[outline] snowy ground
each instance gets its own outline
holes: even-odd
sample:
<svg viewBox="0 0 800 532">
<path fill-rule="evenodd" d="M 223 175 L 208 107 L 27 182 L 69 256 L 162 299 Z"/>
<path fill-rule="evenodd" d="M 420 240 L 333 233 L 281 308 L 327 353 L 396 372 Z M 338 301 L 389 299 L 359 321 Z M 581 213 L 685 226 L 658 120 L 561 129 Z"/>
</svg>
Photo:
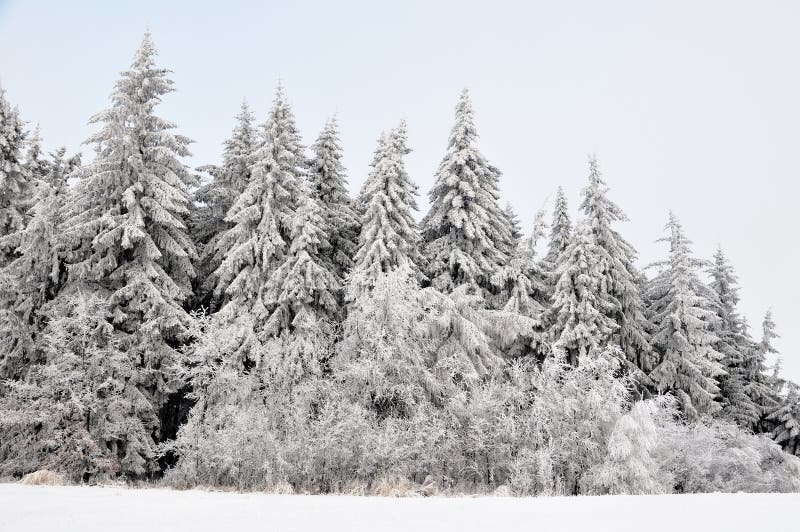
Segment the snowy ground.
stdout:
<svg viewBox="0 0 800 532">
<path fill-rule="evenodd" d="M 681 532 L 721 530 L 727 532 L 745 531 L 794 532 L 800 530 L 800 495 L 757 495 L 633 496 L 518 499 L 512 498 L 441 498 L 395 499 L 391 498 L 214 493 L 202 491 L 138 490 L 119 488 L 26 486 L 15 484 L 0 484 L 0 531 L 79 531 L 83 532 L 114 531 L 192 531 L 239 532 L 252 530 L 284 532 L 298 531 L 353 532 L 427 531 L 444 532 L 529 530 L 544 531 L 660 531 Z"/>
</svg>

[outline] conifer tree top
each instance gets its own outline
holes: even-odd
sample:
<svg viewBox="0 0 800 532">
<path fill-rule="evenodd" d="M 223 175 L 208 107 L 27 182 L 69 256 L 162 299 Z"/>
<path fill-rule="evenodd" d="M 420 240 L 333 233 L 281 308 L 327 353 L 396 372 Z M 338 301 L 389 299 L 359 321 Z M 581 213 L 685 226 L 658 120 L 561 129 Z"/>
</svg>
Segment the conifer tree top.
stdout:
<svg viewBox="0 0 800 532">
<path fill-rule="evenodd" d="M 478 137 L 468 91 L 464 89 L 455 108 L 455 122 L 450 133 L 447 151 L 437 171 L 434 185 L 429 193 L 431 208 L 423 221 L 423 233 L 426 243 L 425 254 L 430 265 L 429 272 L 433 286 L 449 292 L 461 283 L 474 283 L 488 289 L 489 280 L 505 264 L 514 250 L 511 221 L 500 207 L 497 182 L 500 172 L 486 160 L 475 145 Z"/>
</svg>

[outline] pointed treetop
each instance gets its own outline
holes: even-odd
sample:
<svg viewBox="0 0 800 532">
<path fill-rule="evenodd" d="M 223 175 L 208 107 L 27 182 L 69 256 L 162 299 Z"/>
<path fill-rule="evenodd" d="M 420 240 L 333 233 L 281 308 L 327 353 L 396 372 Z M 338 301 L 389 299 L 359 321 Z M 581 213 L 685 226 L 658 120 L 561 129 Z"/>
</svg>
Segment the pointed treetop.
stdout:
<svg viewBox="0 0 800 532">
<path fill-rule="evenodd" d="M 692 243 L 686 236 L 681 223 L 674 211 L 670 210 L 668 214 L 668 221 L 665 227 L 670 236 L 658 240 L 669 242 L 671 255 L 674 257 L 682 257 L 691 254 L 690 247 Z"/>
<path fill-rule="evenodd" d="M 455 122 L 451 130 L 449 142 L 451 148 L 455 147 L 462 148 L 469 146 L 478 138 L 477 130 L 474 121 L 474 112 L 468 89 L 464 88 L 455 109 Z"/>
<path fill-rule="evenodd" d="M 569 245 L 569 241 L 572 231 L 572 223 L 569 214 L 567 200 L 562 187 L 560 185 L 557 191 L 552 218 L 552 222 L 548 250 L 545 261 L 551 265 L 555 265 L 559 257 Z"/>
<path fill-rule="evenodd" d="M 401 119 L 397 126 L 391 130 L 387 141 L 399 156 L 404 156 L 412 151 L 408 145 L 408 140 L 407 123 L 405 119 Z"/>
<path fill-rule="evenodd" d="M 739 298 L 738 279 L 730 262 L 726 256 L 721 246 L 719 246 L 713 257 L 713 262 L 710 266 L 709 270 L 712 280 L 710 285 L 718 297 L 721 305 L 722 317 L 727 326 L 735 330 L 741 329 L 741 332 L 745 332 L 743 328 L 745 323 L 741 320 L 736 313 L 736 306 L 739 302 Z"/>
<path fill-rule="evenodd" d="M 158 53 L 152 38 L 149 28 L 147 28 L 144 33 L 141 43 L 135 54 L 132 66 L 138 69 L 150 69 L 154 64 L 154 58 Z"/>
<path fill-rule="evenodd" d="M 251 116 L 251 112 L 249 104 L 247 97 L 243 97 L 242 100 L 240 107 L 240 112 L 238 116 L 237 114 L 237 118 L 240 116 Z"/>
</svg>

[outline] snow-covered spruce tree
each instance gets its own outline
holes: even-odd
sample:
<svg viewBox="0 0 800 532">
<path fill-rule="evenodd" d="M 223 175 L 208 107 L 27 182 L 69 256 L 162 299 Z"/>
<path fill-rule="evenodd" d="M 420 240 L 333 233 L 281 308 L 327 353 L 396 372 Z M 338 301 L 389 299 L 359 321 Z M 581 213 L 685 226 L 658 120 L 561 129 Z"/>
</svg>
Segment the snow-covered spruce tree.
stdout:
<svg viewBox="0 0 800 532">
<path fill-rule="evenodd" d="M 303 192 L 302 186 L 307 166 L 294 116 L 282 85 L 278 84 L 272 108 L 263 129 L 263 142 L 254 155 L 254 165 L 250 182 L 232 206 L 224 220 L 233 226 L 222 234 L 216 244 L 216 251 L 225 257 L 215 272 L 216 283 L 215 296 L 222 301 L 221 317 L 228 321 L 249 321 L 249 326 L 240 328 L 245 334 L 237 357 L 251 364 L 257 351 L 258 340 L 267 337 L 265 326 L 275 307 L 266 294 L 268 284 L 289 254 L 294 220 Z"/>
<path fill-rule="evenodd" d="M 644 375 L 650 368 L 650 346 L 647 331 L 647 325 L 641 293 L 641 282 L 643 278 L 635 267 L 636 251 L 612 226 L 615 222 L 628 220 L 621 208 L 607 197 L 608 187 L 603 179 L 596 159 L 592 157 L 589 163 L 590 170 L 587 186 L 583 189 L 581 208 L 598 245 L 606 251 L 611 261 L 604 265 L 602 273 L 605 278 L 603 282 L 615 304 L 603 310 L 609 318 L 613 319 L 617 324 L 613 340 L 622 350 L 628 362 L 628 369 L 634 371 L 639 381 L 646 381 Z"/>
<path fill-rule="evenodd" d="M 779 337 L 775 330 L 776 326 L 771 311 L 767 311 L 762 324 L 762 338 L 758 345 L 759 357 L 764 360 L 768 357 L 778 357 L 775 363 L 775 368 L 769 380 L 777 404 L 767 408 L 766 417 L 759 427 L 766 432 L 788 453 L 800 456 L 800 387 L 795 383 L 780 376 L 780 355 L 777 349 L 773 346 L 772 341 Z"/>
<path fill-rule="evenodd" d="M 556 271 L 559 259 L 568 246 L 572 232 L 572 223 L 569 214 L 567 200 L 562 187 L 559 185 L 557 193 L 552 218 L 551 228 L 547 252 L 544 258 L 544 263 L 549 266 L 550 271 Z M 551 276 L 551 287 L 557 280 L 557 276 Z"/>
<path fill-rule="evenodd" d="M 40 126 L 37 124 L 31 132 L 27 135 L 26 142 L 27 147 L 25 152 L 24 165 L 26 168 L 32 184 L 34 185 L 40 180 L 45 179 L 50 172 L 49 165 L 49 161 L 42 155 L 42 141 L 41 137 Z"/>
<path fill-rule="evenodd" d="M 779 396 L 784 390 L 785 385 L 787 381 L 781 376 L 782 364 L 782 356 L 772 342 L 779 337 L 776 331 L 776 325 L 774 321 L 772 310 L 770 308 L 766 313 L 763 319 L 761 328 L 762 332 L 761 339 L 758 344 L 759 355 L 766 364 L 767 359 L 772 359 L 768 381 L 774 397 Z"/>
<path fill-rule="evenodd" d="M 387 136 L 384 130 L 379 136 L 370 165 L 371 170 L 362 184 L 358 194 L 354 201 L 354 209 L 358 220 L 360 224 L 368 208 L 370 196 L 371 184 L 377 174 L 377 167 L 380 161 L 383 157 L 387 148 Z"/>
<path fill-rule="evenodd" d="M 12 109 L 5 96 L 5 92 L 0 86 L 0 238 L 7 236 L 22 229 L 27 222 L 27 204 L 33 184 L 33 180 L 23 162 L 22 153 L 25 141 L 22 124 L 16 109 Z M 14 251 L 0 245 L 0 267 L 5 266 L 14 256 Z"/>
<path fill-rule="evenodd" d="M 491 277 L 510 259 L 505 250 L 513 246 L 508 220 L 498 203 L 498 172 L 476 148 L 478 134 L 474 124 L 472 106 L 468 92 L 465 88 L 456 107 L 455 124 L 451 130 L 447 152 L 438 169 L 433 187 L 429 194 L 431 206 L 422 223 L 422 234 L 425 242 L 424 253 L 428 266 L 427 274 L 433 287 L 448 293 L 462 283 L 474 283 L 486 291 L 491 292 Z"/>
<path fill-rule="evenodd" d="M 786 389 L 786 395 L 782 397 L 779 404 L 768 416 L 768 420 L 772 422 L 774 426 L 771 432 L 772 437 L 787 453 L 800 456 L 800 386 L 788 380 L 785 385 Z"/>
<path fill-rule="evenodd" d="M 158 417 L 150 398 L 143 395 L 138 386 L 139 362 L 137 353 L 124 351 L 113 325 L 110 306 L 94 292 L 77 290 L 63 295 L 46 307 L 47 325 L 38 344 L 44 356 L 43 363 L 32 365 L 24 381 L 7 381 L 5 393 L 0 394 L 0 475 L 20 475 L 40 469 L 49 469 L 62 474 L 74 482 L 87 481 L 122 473 L 132 478 L 153 471 L 155 454 L 152 433 L 158 429 Z"/>
<path fill-rule="evenodd" d="M 730 263 L 721 248 L 718 248 L 709 271 L 712 281 L 710 286 L 717 297 L 717 312 L 719 319 L 715 332 L 719 339 L 715 348 L 723 355 L 722 363 L 726 373 L 720 377 L 720 391 L 723 407 L 721 415 L 747 429 L 755 429 L 765 413 L 777 405 L 777 398 L 769 382 L 764 353 L 750 336 L 744 320 L 738 315 L 737 306 L 739 299 L 737 278 Z"/>
<path fill-rule="evenodd" d="M 775 351 L 768 339 L 770 334 L 775 335 L 771 311 L 768 311 L 762 324 L 762 341 L 754 342 L 747 330 L 747 322 L 743 319 L 745 336 L 750 343 L 750 348 L 746 353 L 743 366 L 745 377 L 745 392 L 759 409 L 759 420 L 753 428 L 758 431 L 763 430 L 766 415 L 780 404 L 780 395 L 775 386 L 775 378 L 772 367 L 768 363 L 767 358 L 774 355 Z"/>
<path fill-rule="evenodd" d="M 363 195 L 366 201 L 365 210 L 362 216 L 358 250 L 355 257 L 352 273 L 360 288 L 351 287 L 350 294 L 371 288 L 378 276 L 396 269 L 406 263 L 417 278 L 421 278 L 422 257 L 419 250 L 420 236 L 412 212 L 416 207 L 417 187 L 410 179 L 405 169 L 403 158 L 410 151 L 408 147 L 405 121 L 401 121 L 400 125 L 393 129 L 376 152 L 373 170 L 369 177 Z"/>
<path fill-rule="evenodd" d="M 508 225 L 510 233 L 510 237 L 515 249 L 521 242 L 523 236 L 523 229 L 519 217 L 510 202 L 507 202 L 503 210 L 503 214 L 505 215 Z"/>
<path fill-rule="evenodd" d="M 528 330 L 524 331 L 512 345 L 507 354 L 512 357 L 534 354 L 544 356 L 547 351 L 546 333 L 544 331 L 544 314 L 548 299 L 547 273 L 543 264 L 536 256 L 536 246 L 545 233 L 544 211 L 539 211 L 535 217 L 531 234 L 521 241 L 509 263 L 501 268 L 492 278 L 492 283 L 500 289 L 500 295 L 504 301 L 503 311 L 523 316 L 532 319 L 533 326 Z"/>
<path fill-rule="evenodd" d="M 352 268 L 359 235 L 359 218 L 355 211 L 347 191 L 347 183 L 344 166 L 341 161 L 342 157 L 337 120 L 333 116 L 327 122 L 312 148 L 313 154 L 309 176 L 312 196 L 322 208 L 322 217 L 327 223 L 328 232 L 327 237 L 330 246 L 325 252 L 336 268 L 336 274 L 343 278 Z"/>
<path fill-rule="evenodd" d="M 22 376 L 29 364 L 37 360 L 36 347 L 36 338 L 44 326 L 44 319 L 39 312 L 47 301 L 53 300 L 65 282 L 64 255 L 59 235 L 59 225 L 62 221 L 64 204 L 67 200 L 67 187 L 66 178 L 80 162 L 77 157 L 65 159 L 65 149 L 61 148 L 53 156 L 53 161 L 47 163 L 48 174 L 38 182 L 31 212 L 31 220 L 25 228 L 15 233 L 0 238 L 0 245 L 13 251 L 16 258 L 0 270 L 0 377 L 15 378 Z"/>
<path fill-rule="evenodd" d="M 85 142 L 95 145 L 96 156 L 93 162 L 79 171 L 80 181 L 61 235 L 67 249 L 68 283 L 72 288 L 89 287 L 107 302 L 118 348 L 134 361 L 136 370 L 131 377 L 155 410 L 160 409 L 175 390 L 173 369 L 180 356 L 177 347 L 184 338 L 189 317 L 181 305 L 190 294 L 196 253 L 186 227 L 189 199 L 188 186 L 196 182 L 179 158 L 189 155 L 187 138 L 173 132 L 175 125 L 154 113 L 164 95 L 174 91 L 167 70 L 155 65 L 156 50 L 150 36 L 146 33 L 129 70 L 122 73 L 111 96 L 112 107 L 92 117 L 91 123 L 100 125 L 100 130 Z"/>
<path fill-rule="evenodd" d="M 714 332 L 718 320 L 714 303 L 709 297 L 707 288 L 698 277 L 698 272 L 703 263 L 692 256 L 690 249 L 691 242 L 685 237 L 682 227 L 674 214 L 670 212 L 669 221 L 666 226 L 669 236 L 659 240 L 670 243 L 669 259 L 659 263 L 664 269 L 650 281 L 647 288 L 648 316 L 653 325 L 652 343 L 659 359 L 650 376 L 659 392 L 669 392 L 675 395 L 689 420 L 694 420 L 706 414 L 714 414 L 720 409 L 718 379 L 724 372 L 721 362 L 722 354 L 715 350 L 718 339 Z"/>
<path fill-rule="evenodd" d="M 299 382 L 305 377 L 321 374 L 326 362 L 332 325 L 338 316 L 341 280 L 335 273 L 335 267 L 325 252 L 331 247 L 326 237 L 328 229 L 319 205 L 304 187 L 300 206 L 293 220 L 290 248 L 286 259 L 267 280 L 265 299 L 272 312 L 263 329 L 265 335 L 276 340 L 268 345 L 269 358 L 266 362 L 273 377 L 289 385 Z"/>
<path fill-rule="evenodd" d="M 224 220 L 233 204 L 249 183 L 251 179 L 254 153 L 257 148 L 256 132 L 253 124 L 254 117 L 248 106 L 247 101 L 243 100 L 239 114 L 235 116 L 236 124 L 230 137 L 223 144 L 223 158 L 221 166 L 207 165 L 198 169 L 211 175 L 212 180 L 199 187 L 194 193 L 195 206 L 190 219 L 190 227 L 192 235 L 199 249 L 200 261 L 198 269 L 199 288 L 198 301 L 204 304 L 210 304 L 215 278 L 212 274 L 222 262 L 224 255 L 217 245 L 220 235 L 233 225 Z"/>
<path fill-rule="evenodd" d="M 565 351 L 570 364 L 576 365 L 580 357 L 595 349 L 606 346 L 610 341 L 618 325 L 609 315 L 617 301 L 608 293 L 610 288 L 604 273 L 604 267 L 612 261 L 607 250 L 598 243 L 588 220 L 583 220 L 577 226 L 571 238 L 570 243 L 563 253 L 556 273 L 558 280 L 555 285 L 550 307 L 545 317 L 554 347 Z"/>
</svg>

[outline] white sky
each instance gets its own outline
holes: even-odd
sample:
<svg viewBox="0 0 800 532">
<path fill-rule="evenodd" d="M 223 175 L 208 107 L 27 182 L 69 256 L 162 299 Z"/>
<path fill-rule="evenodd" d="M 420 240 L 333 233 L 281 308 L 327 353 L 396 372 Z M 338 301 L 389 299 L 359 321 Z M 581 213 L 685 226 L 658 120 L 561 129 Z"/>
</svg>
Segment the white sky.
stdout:
<svg viewBox="0 0 800 532">
<path fill-rule="evenodd" d="M 725 248 L 741 279 L 742 310 L 760 338 L 760 320 L 768 307 L 774 309 L 787 375 L 800 381 L 800 348 L 797 232 L 800 220 L 797 204 L 800 139 L 800 2 L 786 0 L 474 2 L 457 1 L 345 2 L 206 2 L 200 1 L 76 2 L 0 0 L 0 81 L 26 121 L 40 122 L 47 148 L 65 145 L 74 152 L 89 134 L 88 117 L 104 108 L 118 72 L 127 68 L 147 24 L 159 49 L 161 65 L 174 69 L 177 89 L 158 110 L 195 141 L 191 166 L 217 162 L 242 98 L 246 96 L 262 122 L 270 105 L 277 79 L 284 81 L 306 143 L 311 143 L 328 115 L 338 111 L 351 190 L 356 191 L 364 178 L 378 133 L 406 117 L 413 153 L 408 156 L 409 171 L 424 193 L 419 205 L 424 212 L 434 171 L 444 151 L 457 97 L 463 86 L 471 88 L 483 152 L 505 173 L 501 184 L 503 200 L 511 201 L 526 224 L 561 183 L 575 211 L 585 178 L 587 154 L 596 152 L 614 198 L 632 219 L 618 229 L 640 250 L 642 265 L 662 257 L 667 248 L 657 243 L 670 207 L 679 215 L 698 255 L 709 258 L 719 243 Z"/>
</svg>

